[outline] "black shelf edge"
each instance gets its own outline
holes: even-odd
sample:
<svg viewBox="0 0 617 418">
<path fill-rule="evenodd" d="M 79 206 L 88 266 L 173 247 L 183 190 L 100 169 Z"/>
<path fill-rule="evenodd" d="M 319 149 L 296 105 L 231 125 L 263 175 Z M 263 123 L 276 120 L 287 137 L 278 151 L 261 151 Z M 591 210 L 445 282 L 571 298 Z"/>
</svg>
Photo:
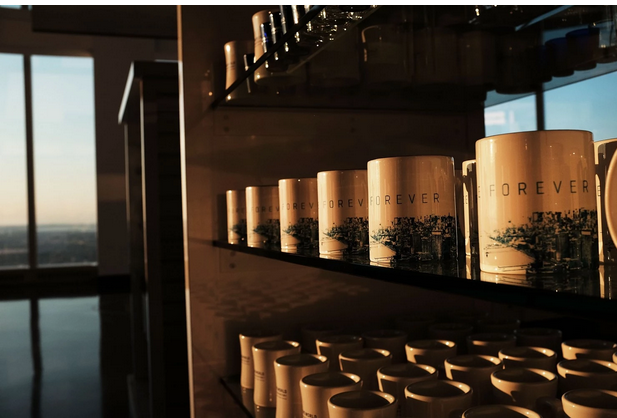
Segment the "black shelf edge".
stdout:
<svg viewBox="0 0 617 418">
<path fill-rule="evenodd" d="M 564 290 L 558 288 L 553 290 L 543 288 L 542 278 L 534 284 L 530 283 L 525 286 L 476 280 L 415 270 L 411 268 L 394 268 L 336 260 L 299 254 L 285 253 L 278 250 L 270 250 L 231 244 L 223 241 L 215 240 L 212 245 L 219 248 L 304 266 L 335 272 L 359 276 L 381 281 L 475 298 L 493 302 L 509 304 L 566 314 L 608 320 L 617 318 L 617 300 L 606 299 L 598 296 L 590 296 L 578 293 L 576 287 Z M 544 279 L 553 279 L 551 276 Z"/>
</svg>

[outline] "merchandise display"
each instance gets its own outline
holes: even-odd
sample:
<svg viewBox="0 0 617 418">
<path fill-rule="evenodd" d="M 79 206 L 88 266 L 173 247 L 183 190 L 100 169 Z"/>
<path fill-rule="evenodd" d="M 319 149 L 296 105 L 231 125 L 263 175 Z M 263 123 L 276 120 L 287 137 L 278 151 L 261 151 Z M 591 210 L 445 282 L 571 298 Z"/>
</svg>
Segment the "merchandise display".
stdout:
<svg viewBox="0 0 617 418">
<path fill-rule="evenodd" d="M 617 136 L 599 109 L 611 113 L 610 97 L 603 103 L 591 96 L 592 84 L 603 92 L 613 87 L 607 80 L 617 71 L 617 6 L 239 6 L 232 15 L 202 6 L 191 9 L 182 5 L 177 19 L 186 73 L 181 84 L 187 184 L 183 183 L 187 296 L 195 361 L 191 396 L 198 418 L 201 405 L 225 406 L 225 416 L 240 418 L 231 412 L 261 418 L 567 417 L 560 411 L 570 390 L 600 390 L 569 397 L 572 404 L 584 406 L 586 397 L 607 400 L 604 409 L 613 412 L 611 392 L 617 388 L 617 340 L 614 335 L 617 267 L 611 236 L 617 236 L 617 140 L 593 141 Z M 324 369 L 277 376 L 259 362 L 277 363 L 283 354 L 253 352 L 253 379 L 247 364 L 246 346 L 251 344 L 234 336 L 258 326 L 277 329 L 280 340 L 302 344 L 286 355 L 328 359 L 318 365 Z M 226 390 L 233 399 L 212 399 L 211 386 Z M 246 187 L 244 204 L 234 190 L 227 192 L 227 211 L 222 194 L 227 190 Z M 575 98 L 559 99 L 577 86 L 582 93 Z M 241 239 L 242 207 L 245 207 L 246 238 Z"/>
<path fill-rule="evenodd" d="M 243 354 L 248 343 L 253 342 L 254 382 L 247 382 L 246 355 L 242 354 L 242 395 L 248 403 L 261 411 L 255 417 L 302 418 L 337 411 L 343 418 L 371 417 L 376 403 L 358 400 L 367 396 L 387 410 L 386 405 L 395 405 L 395 415 L 404 418 L 423 417 L 450 418 L 450 412 L 478 417 L 481 411 L 491 417 L 499 411 L 510 415 L 526 411 L 532 416 L 536 413 L 551 416 L 566 407 L 566 398 L 572 391 L 596 390 L 588 396 L 613 396 L 610 392 L 617 384 L 617 366 L 610 361 L 583 358 L 558 361 L 557 353 L 547 348 L 524 345 L 511 334 L 482 334 L 477 332 L 487 321 L 485 315 L 474 313 L 460 314 L 461 321 L 471 318 L 473 322 L 459 322 L 473 331 L 467 338 L 469 354 L 460 353 L 462 347 L 445 340 L 419 340 L 406 342 L 407 361 L 396 364 L 390 351 L 369 346 L 385 347 L 384 342 L 394 350 L 398 349 L 398 339 L 409 340 L 408 334 L 387 329 L 363 331 L 361 337 L 347 332 L 345 326 L 320 324 L 302 326 L 304 347 L 294 342 L 281 340 L 281 334 L 267 330 L 240 334 L 240 343 Z M 579 340 L 563 341 L 564 357 L 578 354 L 605 357 L 604 348 L 617 358 L 617 345 L 606 340 Z M 521 327 L 515 331 L 517 335 L 530 336 L 532 342 L 548 341 L 552 345 L 563 334 L 558 329 Z M 452 318 L 452 312 L 438 315 L 420 312 L 391 319 L 398 323 L 401 318 Z M 390 401 L 386 402 L 365 393 L 348 394 L 345 401 L 332 399 L 337 395 L 353 391 L 366 391 Z M 486 342 L 492 352 L 501 346 L 497 355 L 472 354 Z M 520 321 L 512 318 L 492 320 L 500 323 L 520 326 Z M 438 324 L 433 330 L 454 328 L 453 323 Z M 584 402 L 580 395 L 567 401 L 575 404 Z M 307 353 L 313 345 L 317 345 L 318 355 Z M 361 415 L 350 414 L 353 408 L 363 411 Z M 272 361 L 273 368 L 268 371 L 265 365 Z M 332 368 L 330 363 L 337 363 L 340 367 Z M 267 342 L 257 342 L 264 339 L 273 339 Z"/>
</svg>

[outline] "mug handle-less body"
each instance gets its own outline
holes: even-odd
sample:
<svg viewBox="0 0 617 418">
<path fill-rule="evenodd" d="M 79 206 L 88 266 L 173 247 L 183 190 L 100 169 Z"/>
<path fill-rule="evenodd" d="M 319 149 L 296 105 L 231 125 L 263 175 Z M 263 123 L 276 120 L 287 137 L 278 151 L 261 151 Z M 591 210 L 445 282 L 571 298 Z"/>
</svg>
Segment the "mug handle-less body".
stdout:
<svg viewBox="0 0 617 418">
<path fill-rule="evenodd" d="M 606 215 L 607 225 L 610 231 L 611 237 L 617 237 L 617 158 L 613 158 L 609 166 L 606 178 L 606 186 L 604 200 L 604 208 Z"/>
</svg>

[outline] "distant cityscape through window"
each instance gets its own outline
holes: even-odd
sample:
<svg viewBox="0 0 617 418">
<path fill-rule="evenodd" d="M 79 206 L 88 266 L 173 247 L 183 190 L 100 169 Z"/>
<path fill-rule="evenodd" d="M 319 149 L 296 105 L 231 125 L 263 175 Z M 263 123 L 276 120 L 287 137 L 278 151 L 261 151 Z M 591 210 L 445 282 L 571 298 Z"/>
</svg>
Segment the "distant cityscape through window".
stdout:
<svg viewBox="0 0 617 418">
<path fill-rule="evenodd" d="M 36 262 L 38 266 L 92 264 L 97 262 L 96 187 L 94 120 L 93 59 L 88 57 L 32 56 L 30 62 L 32 85 L 32 116 L 34 175 L 34 196 L 36 243 Z M 0 207 L 0 268 L 29 268 L 29 252 L 31 248 L 28 238 L 28 182 L 26 144 L 25 66 L 23 54 L 0 54 L 0 174 L 5 181 L 0 183 L 0 193 L 3 197 Z"/>
</svg>

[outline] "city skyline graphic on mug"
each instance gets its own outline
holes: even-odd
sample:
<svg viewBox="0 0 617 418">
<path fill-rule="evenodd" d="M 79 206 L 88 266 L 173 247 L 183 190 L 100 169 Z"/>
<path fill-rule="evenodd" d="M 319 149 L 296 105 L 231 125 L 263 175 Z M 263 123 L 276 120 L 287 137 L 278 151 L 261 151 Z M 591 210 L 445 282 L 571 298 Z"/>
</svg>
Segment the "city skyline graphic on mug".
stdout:
<svg viewBox="0 0 617 418">
<path fill-rule="evenodd" d="M 267 219 L 266 223 L 258 224 L 253 230 L 253 232 L 258 234 L 262 237 L 262 241 L 265 246 L 269 248 L 274 247 L 280 246 L 280 219 Z"/>
<path fill-rule="evenodd" d="M 529 256 L 532 260 L 526 267 L 528 273 L 557 273 L 596 267 L 598 263 L 598 245 L 597 210 L 577 209 L 572 211 L 556 212 L 551 211 L 543 212 L 533 212 L 527 224 L 513 225 L 501 230 L 496 230 L 490 238 L 495 242 L 484 249 L 486 255 L 492 250 L 505 247 L 512 248 Z"/>
<path fill-rule="evenodd" d="M 420 261 L 443 260 L 451 259 L 457 257 L 456 220 L 453 216 L 426 215 L 422 217 L 396 217 L 389 227 L 379 229 L 371 232 L 371 243 L 377 243 L 383 245 L 396 253 L 392 256 L 392 261 Z"/>
<path fill-rule="evenodd" d="M 313 218 L 300 218 L 296 224 L 292 224 L 282 231 L 283 233 L 295 238 L 299 241 L 297 245 L 298 248 L 307 249 L 317 248 L 318 243 L 318 234 L 319 230 L 318 225 L 318 220 Z"/>
<path fill-rule="evenodd" d="M 247 227 L 246 220 L 241 218 L 240 223 L 236 224 L 233 224 L 231 228 L 229 230 L 234 233 L 238 235 L 240 237 L 241 241 L 246 241 L 247 235 Z"/>
<path fill-rule="evenodd" d="M 355 254 L 367 251 L 368 247 L 368 219 L 361 217 L 347 217 L 343 223 L 339 225 L 334 224 L 331 228 L 324 231 L 324 235 L 329 238 L 340 242 L 346 245 L 348 247 L 342 251 L 351 254 Z"/>
</svg>

